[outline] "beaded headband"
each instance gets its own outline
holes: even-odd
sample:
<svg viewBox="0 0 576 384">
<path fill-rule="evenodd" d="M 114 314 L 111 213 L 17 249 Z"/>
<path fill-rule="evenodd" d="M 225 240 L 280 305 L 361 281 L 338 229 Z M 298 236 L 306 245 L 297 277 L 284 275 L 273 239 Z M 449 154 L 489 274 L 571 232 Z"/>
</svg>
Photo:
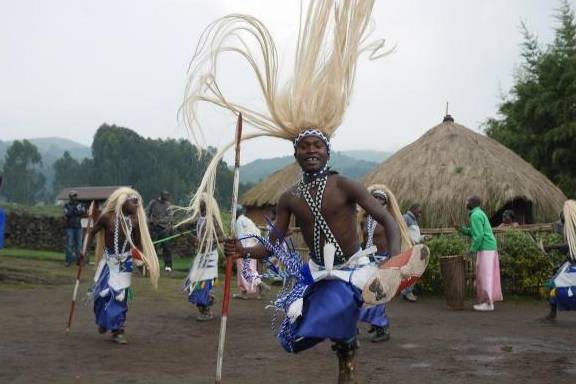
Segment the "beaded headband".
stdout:
<svg viewBox="0 0 576 384">
<path fill-rule="evenodd" d="M 388 196 L 386 192 L 381 190 L 373 190 L 371 194 L 375 197 L 379 197 L 383 199 L 384 199 L 385 202 L 388 203 Z"/>
<path fill-rule="evenodd" d="M 326 146 L 328 151 L 328 154 L 330 154 L 330 139 L 321 131 L 317 129 L 307 129 L 303 131 L 293 140 L 293 141 L 294 148 L 296 148 L 300 141 L 305 138 L 311 136 L 316 137 L 322 140 Z"/>
</svg>

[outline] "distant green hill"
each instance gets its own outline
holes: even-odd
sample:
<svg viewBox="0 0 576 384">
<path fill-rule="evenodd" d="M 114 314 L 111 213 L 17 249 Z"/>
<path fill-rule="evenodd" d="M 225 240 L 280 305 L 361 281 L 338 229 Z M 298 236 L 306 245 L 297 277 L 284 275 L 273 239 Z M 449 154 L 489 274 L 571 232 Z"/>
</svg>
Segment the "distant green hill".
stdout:
<svg viewBox="0 0 576 384">
<path fill-rule="evenodd" d="M 329 163 L 331 167 L 342 174 L 355 179 L 360 179 L 377 166 L 384 159 L 390 156 L 391 153 L 375 151 L 351 151 L 333 152 Z M 259 159 L 244 165 L 240 169 L 240 175 L 242 183 L 249 183 L 254 184 L 276 171 L 281 169 L 295 161 L 293 156 L 280 157 L 267 159 Z M 372 158 L 379 161 L 369 161 L 364 159 Z"/>
<path fill-rule="evenodd" d="M 91 148 L 68 139 L 56 137 L 49 137 L 43 138 L 26 139 L 36 146 L 42 157 L 42 172 L 46 178 L 46 185 L 51 191 L 54 174 L 52 166 L 55 161 L 62 157 L 65 151 L 68 151 L 72 157 L 80 161 L 85 158 L 89 158 L 92 156 L 91 152 Z M 5 156 L 8 148 L 12 145 L 12 141 L 0 141 L 0 167 L 4 162 Z"/>
<path fill-rule="evenodd" d="M 43 138 L 26 139 L 37 147 L 41 155 L 44 166 L 51 166 L 57 159 L 61 157 L 65 151 L 68 151 L 72 157 L 80 161 L 85 158 L 91 157 L 91 148 L 68 139 L 56 137 L 49 137 Z M 0 141 L 0 159 L 3 162 L 7 149 L 12 145 L 12 141 Z"/>
<path fill-rule="evenodd" d="M 355 159 L 368 161 L 375 162 L 379 164 L 387 159 L 393 154 L 392 152 L 372 150 L 348 150 L 340 152 Z"/>
</svg>

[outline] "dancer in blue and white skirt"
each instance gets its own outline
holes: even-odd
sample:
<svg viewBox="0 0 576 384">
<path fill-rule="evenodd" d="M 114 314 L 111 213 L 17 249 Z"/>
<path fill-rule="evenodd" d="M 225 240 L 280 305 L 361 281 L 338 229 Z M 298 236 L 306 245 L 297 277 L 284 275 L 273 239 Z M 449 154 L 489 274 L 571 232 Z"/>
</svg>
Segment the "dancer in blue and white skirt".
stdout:
<svg viewBox="0 0 576 384">
<path fill-rule="evenodd" d="M 294 217 L 311 252 L 309 263 L 305 264 L 292 252 L 278 251 L 279 256 L 291 255 L 283 272 L 292 276 L 294 287 L 275 302 L 287 315 L 279 335 L 282 344 L 288 351 L 299 352 L 327 338 L 334 341 L 341 368 L 339 383 L 355 381 L 354 357 L 356 348 L 356 328 L 363 296 L 382 298 L 394 293 L 399 284 L 399 270 L 384 273 L 367 258 L 368 252 L 361 251 L 356 220 L 356 205 L 360 206 L 385 228 L 391 254 L 400 252 L 400 233 L 394 219 L 359 183 L 330 171 L 326 166 L 329 155 L 329 139 L 339 127 L 349 104 L 360 56 L 366 52 L 372 60 L 383 56 L 384 40 L 370 42 L 369 35 L 374 0 L 333 1 L 317 0 L 302 8 L 292 76 L 279 82 L 279 63 L 273 38 L 264 24 L 250 15 L 231 14 L 221 18 L 210 24 L 202 35 L 191 63 L 182 114 L 196 141 L 203 136 L 198 104 L 209 103 L 237 114 L 241 112 L 244 119 L 254 130 L 241 136 L 243 141 L 261 136 L 275 137 L 292 141 L 296 159 L 303 172 L 302 180 L 298 185 L 283 191 L 280 182 L 275 191 L 279 196 L 277 207 L 276 230 L 267 245 L 245 246 L 239 241 L 227 240 L 224 251 L 228 257 L 265 258 L 282 248 L 282 238 L 288 233 L 290 217 Z M 232 53 L 246 61 L 253 74 L 265 103 L 247 105 L 230 95 L 226 95 L 217 69 L 223 56 Z M 195 213 L 203 191 L 213 196 L 220 162 L 231 143 L 215 153 L 192 200 Z M 208 219 L 206 245 L 215 238 L 215 226 Z"/>
<path fill-rule="evenodd" d="M 211 308 L 214 303 L 215 299 L 211 292 L 218 277 L 218 255 L 217 244 L 215 241 L 209 249 L 199 249 L 193 263 L 185 282 L 185 289 L 190 303 L 196 305 L 199 313 L 195 320 L 202 321 L 208 321 L 214 318 Z M 213 212 L 215 212 L 214 218 L 219 225 L 218 233 L 220 238 L 223 230 L 221 222 L 219 209 L 216 200 L 204 193 L 203 198 L 200 202 L 200 214 L 196 223 L 196 232 L 194 240 L 198 248 L 201 239 L 205 234 L 207 204 L 211 206 Z"/>
<path fill-rule="evenodd" d="M 306 130 L 294 140 L 295 156 L 303 171 L 302 180 L 295 186 L 281 195 L 277 208 L 276 230 L 268 241 L 254 247 L 243 247 L 239 241 L 226 243 L 225 251 L 228 256 L 239 257 L 265 258 L 273 254 L 280 259 L 285 266 L 285 273 L 294 278 L 295 285 L 275 302 L 275 306 L 285 312 L 286 316 L 278 332 L 279 341 L 287 351 L 295 353 L 305 350 L 326 339 L 332 340 L 340 362 L 340 376 L 352 381 L 354 376 L 357 327 L 362 302 L 362 290 L 368 280 L 377 271 L 377 266 L 369 260 L 368 256 L 375 251 L 375 247 L 366 251 L 361 250 L 356 221 L 356 203 L 360 206 L 380 224 L 386 233 L 390 253 L 397 254 L 400 250 L 400 231 L 392 215 L 359 183 L 330 171 L 326 165 L 329 157 L 329 139 L 319 130 Z M 295 252 L 286 252 L 281 236 L 287 232 L 291 215 L 294 215 L 304 238 L 311 250 L 309 263 L 304 263 Z M 399 278 L 390 283 L 397 285 L 382 290 L 395 293 L 399 283 Z"/>
<path fill-rule="evenodd" d="M 148 231 L 145 214 L 142 205 L 142 199 L 138 192 L 130 188 L 122 187 L 113 192 L 106 202 L 101 215 L 97 220 L 87 239 L 88 244 L 95 235 L 97 239 L 96 249 L 97 265 L 92 292 L 96 322 L 100 333 L 111 332 L 115 343 L 122 344 L 127 343 L 124 332 L 129 299 L 132 295 L 131 286 L 131 277 L 135 262 L 145 266 L 149 274 L 151 283 L 156 287 L 159 274 L 159 266 L 157 256 Z"/>
<path fill-rule="evenodd" d="M 362 232 L 365 236 L 364 241 L 364 247 L 369 248 L 373 246 L 377 248 L 376 254 L 370 257 L 372 261 L 379 264 L 385 261 L 391 256 L 388 245 L 385 228 L 376 222 L 373 217 L 361 212 L 361 224 Z M 392 192 L 384 184 L 379 184 L 368 187 L 368 191 L 387 209 L 394 218 L 399 227 L 402 239 L 401 246 L 401 251 L 411 248 L 411 243 L 408 229 L 404 221 L 396 199 Z M 380 304 L 376 305 L 363 307 L 360 314 L 360 321 L 370 324 L 370 328 L 367 332 L 372 333 L 371 342 L 378 342 L 386 341 L 390 339 L 389 320 L 386 311 L 386 304 Z"/>
<path fill-rule="evenodd" d="M 559 246 L 549 246 L 548 250 L 556 249 L 567 256 L 567 260 L 559 267 L 549 282 L 550 292 L 549 297 L 550 313 L 543 319 L 551 321 L 556 320 L 558 310 L 576 310 L 576 200 L 567 200 L 564 204 L 563 209 L 557 231 L 563 235 L 565 243 Z"/>
</svg>

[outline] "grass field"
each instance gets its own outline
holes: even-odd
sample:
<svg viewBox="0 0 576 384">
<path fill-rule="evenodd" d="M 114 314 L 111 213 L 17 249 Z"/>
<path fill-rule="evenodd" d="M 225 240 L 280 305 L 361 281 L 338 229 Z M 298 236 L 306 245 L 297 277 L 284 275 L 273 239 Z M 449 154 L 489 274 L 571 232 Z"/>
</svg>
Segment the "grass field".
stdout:
<svg viewBox="0 0 576 384">
<path fill-rule="evenodd" d="M 27 205 L 14 203 L 2 202 L 0 206 L 2 208 L 7 212 L 12 212 L 22 214 L 26 214 L 36 216 L 61 217 L 63 216 L 63 207 L 55 205 Z"/>
<path fill-rule="evenodd" d="M 7 248 L 5 249 L 0 249 L 0 256 L 7 257 L 11 257 L 23 259 L 38 260 L 57 262 L 64 262 L 65 257 L 63 252 L 58 252 L 43 250 L 18 249 L 14 248 Z M 173 266 L 175 271 L 186 272 L 188 271 L 192 263 L 192 258 L 181 258 L 175 257 L 173 260 Z M 163 265 L 160 255 L 160 264 Z M 91 255 L 91 260 L 93 260 L 93 255 Z"/>
</svg>

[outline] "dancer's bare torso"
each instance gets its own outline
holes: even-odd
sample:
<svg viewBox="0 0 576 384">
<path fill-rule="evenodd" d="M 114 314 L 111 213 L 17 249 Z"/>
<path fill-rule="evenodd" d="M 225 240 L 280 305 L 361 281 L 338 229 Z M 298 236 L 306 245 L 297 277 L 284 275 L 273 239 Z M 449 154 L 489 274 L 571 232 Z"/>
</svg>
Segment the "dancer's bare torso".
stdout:
<svg viewBox="0 0 576 384">
<path fill-rule="evenodd" d="M 344 256 L 348 258 L 358 251 L 360 244 L 357 228 L 356 209 L 357 204 L 361 206 L 368 211 L 373 213 L 381 220 L 386 221 L 390 220 L 394 226 L 394 221 L 390 214 L 378 204 L 360 183 L 339 175 L 330 175 L 328 178 L 321 207 L 321 212 L 343 252 Z M 313 250 L 314 238 L 314 217 L 311 210 L 303 197 L 299 196 L 295 186 L 282 195 L 277 206 L 277 219 L 275 224 L 279 233 L 287 233 L 291 213 L 295 216 L 297 225 L 301 230 L 305 241 L 309 248 Z M 316 190 L 311 189 L 311 194 L 315 196 Z M 321 246 L 324 242 L 324 236 L 322 235 Z M 384 231 L 384 227 L 380 226 Z"/>
<path fill-rule="evenodd" d="M 114 250 L 115 215 L 115 212 L 107 212 L 100 216 L 97 220 L 92 230 L 92 234 L 94 235 L 103 229 L 104 232 L 104 237 L 105 247 L 110 250 Z M 132 240 L 136 246 L 140 248 L 140 237 L 139 224 L 136 218 L 131 218 L 132 226 L 132 233 L 131 231 Z M 123 244 L 126 239 L 126 236 L 122 225 L 119 225 L 119 244 Z"/>
</svg>

